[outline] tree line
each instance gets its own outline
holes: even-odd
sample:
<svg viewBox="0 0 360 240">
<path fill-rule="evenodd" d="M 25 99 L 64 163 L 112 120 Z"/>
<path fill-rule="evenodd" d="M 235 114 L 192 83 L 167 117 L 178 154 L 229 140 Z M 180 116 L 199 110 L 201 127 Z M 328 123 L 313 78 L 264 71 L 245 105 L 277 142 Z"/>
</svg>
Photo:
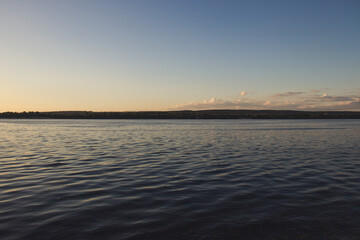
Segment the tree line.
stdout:
<svg viewBox="0 0 360 240">
<path fill-rule="evenodd" d="M 0 118 L 31 119 L 360 119 L 360 112 L 352 111 L 301 111 L 279 110 L 200 110 L 198 111 L 150 111 L 128 112 L 104 112 L 82 111 L 65 111 L 43 112 L 35 112 L 31 111 L 27 112 L 4 112 L 0 113 Z"/>
</svg>

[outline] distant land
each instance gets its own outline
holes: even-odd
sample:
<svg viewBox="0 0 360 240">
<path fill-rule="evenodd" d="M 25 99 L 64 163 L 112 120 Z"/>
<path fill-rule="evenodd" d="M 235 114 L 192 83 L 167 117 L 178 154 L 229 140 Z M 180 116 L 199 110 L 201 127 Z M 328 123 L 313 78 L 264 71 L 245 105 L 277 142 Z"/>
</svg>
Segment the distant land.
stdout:
<svg viewBox="0 0 360 240">
<path fill-rule="evenodd" d="M 104 112 L 82 111 L 64 111 L 42 112 L 6 112 L 0 113 L 0 118 L 5 119 L 360 119 L 360 111 L 303 111 L 281 110 L 201 110 L 195 111 L 185 110 L 183 111 L 149 111 L 127 112 Z"/>
</svg>

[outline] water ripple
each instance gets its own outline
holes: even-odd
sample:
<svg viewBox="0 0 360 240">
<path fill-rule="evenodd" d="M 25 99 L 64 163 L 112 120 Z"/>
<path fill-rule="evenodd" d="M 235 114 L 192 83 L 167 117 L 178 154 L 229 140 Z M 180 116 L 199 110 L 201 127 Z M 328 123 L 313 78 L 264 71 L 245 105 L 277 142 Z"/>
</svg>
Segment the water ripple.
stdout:
<svg viewBox="0 0 360 240">
<path fill-rule="evenodd" d="M 0 239 L 318 239 L 360 239 L 360 122 L 356 120 L 151 120 L 144 121 L 123 120 L 0 120 Z"/>
</svg>

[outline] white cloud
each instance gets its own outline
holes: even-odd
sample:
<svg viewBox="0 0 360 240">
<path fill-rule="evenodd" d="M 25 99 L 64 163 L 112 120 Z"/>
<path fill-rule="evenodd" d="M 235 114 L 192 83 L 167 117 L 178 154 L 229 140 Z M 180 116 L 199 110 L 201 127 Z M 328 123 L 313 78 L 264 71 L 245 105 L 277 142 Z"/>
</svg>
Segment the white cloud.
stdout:
<svg viewBox="0 0 360 240">
<path fill-rule="evenodd" d="M 216 100 L 214 97 L 209 100 L 204 100 L 203 103 L 206 104 L 213 104 L 217 101 Z"/>
<path fill-rule="evenodd" d="M 246 96 L 247 94 L 247 92 L 245 91 L 243 91 L 239 94 L 242 96 Z"/>
<path fill-rule="evenodd" d="M 192 110 L 215 109 L 256 109 L 293 110 L 349 110 L 360 111 L 360 95 L 345 95 L 335 96 L 324 94 L 325 95 L 314 94 L 310 94 L 302 92 L 284 92 L 286 93 L 281 93 L 270 96 L 270 99 L 264 99 L 260 100 L 254 99 L 244 98 L 232 100 L 227 100 L 212 98 L 209 100 L 205 100 L 201 102 L 195 102 L 179 104 L 172 108 L 172 110 Z M 288 98 L 282 98 L 287 96 L 297 96 L 288 100 Z M 279 95 L 281 97 L 273 97 Z"/>
</svg>

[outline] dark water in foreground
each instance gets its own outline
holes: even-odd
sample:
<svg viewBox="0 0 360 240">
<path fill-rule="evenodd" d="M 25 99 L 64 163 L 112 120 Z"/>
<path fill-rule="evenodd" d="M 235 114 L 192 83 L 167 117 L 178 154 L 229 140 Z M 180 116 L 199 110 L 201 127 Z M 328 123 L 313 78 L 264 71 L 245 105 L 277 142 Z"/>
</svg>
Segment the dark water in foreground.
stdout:
<svg viewBox="0 0 360 240">
<path fill-rule="evenodd" d="M 360 239 L 360 120 L 136 120 L 0 120 L 0 239 L 317 239 Z"/>
</svg>

